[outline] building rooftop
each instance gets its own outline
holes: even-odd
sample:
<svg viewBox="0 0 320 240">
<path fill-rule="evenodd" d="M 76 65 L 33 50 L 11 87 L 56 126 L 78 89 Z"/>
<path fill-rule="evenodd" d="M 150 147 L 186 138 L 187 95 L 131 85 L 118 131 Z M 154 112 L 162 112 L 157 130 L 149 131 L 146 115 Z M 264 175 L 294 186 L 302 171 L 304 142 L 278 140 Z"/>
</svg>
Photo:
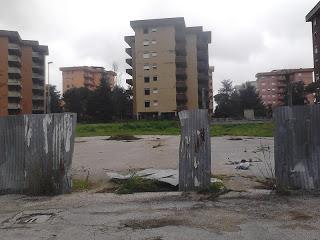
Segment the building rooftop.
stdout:
<svg viewBox="0 0 320 240">
<path fill-rule="evenodd" d="M 178 17 L 174 18 L 168 18 L 154 19 L 138 20 L 130 21 L 130 25 L 132 28 L 141 27 L 159 26 L 172 25 L 181 26 L 185 26 L 185 22 L 183 17 Z"/>
<path fill-rule="evenodd" d="M 70 67 L 60 67 L 59 70 L 63 72 L 73 71 L 80 70 L 95 72 L 107 72 L 105 73 L 110 74 L 116 76 L 117 74 L 113 71 L 106 71 L 104 67 L 92 66 L 74 66 Z"/>
<path fill-rule="evenodd" d="M 36 51 L 42 52 L 44 54 L 48 55 L 49 53 L 48 46 L 43 45 L 39 45 L 39 43 L 38 41 L 30 40 L 22 40 L 18 32 L 16 31 L 0 30 L 0 37 L 8 37 L 11 41 L 20 43 L 20 44 L 28 46 L 32 46 L 33 50 Z"/>
<path fill-rule="evenodd" d="M 312 68 L 302 68 L 298 69 L 287 69 L 273 70 L 269 72 L 264 72 L 258 73 L 257 72 L 256 77 L 267 76 L 273 76 L 287 74 L 299 73 L 308 72 L 313 72 L 314 69 Z"/>
<path fill-rule="evenodd" d="M 317 14 L 320 8 L 320 0 L 316 5 L 306 16 L 306 20 L 307 22 L 311 21 L 315 14 Z"/>
</svg>

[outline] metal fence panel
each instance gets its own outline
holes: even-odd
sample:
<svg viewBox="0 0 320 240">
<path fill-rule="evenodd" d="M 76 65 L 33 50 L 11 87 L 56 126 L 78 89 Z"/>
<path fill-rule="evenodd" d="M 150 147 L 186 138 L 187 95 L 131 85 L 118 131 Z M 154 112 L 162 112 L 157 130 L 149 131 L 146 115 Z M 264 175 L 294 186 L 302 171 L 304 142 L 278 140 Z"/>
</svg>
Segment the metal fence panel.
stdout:
<svg viewBox="0 0 320 240">
<path fill-rule="evenodd" d="M 275 169 L 278 185 L 284 187 L 288 187 L 296 189 L 303 189 L 307 190 L 316 189 L 320 189 L 320 181 L 319 174 L 320 170 L 319 166 L 320 156 L 320 130 L 319 126 L 320 120 L 320 105 L 306 105 L 308 106 L 280 107 L 274 110 L 275 130 Z"/>
<path fill-rule="evenodd" d="M 180 191 L 186 191 L 203 190 L 208 189 L 210 183 L 211 173 L 211 150 L 210 133 L 207 110 L 203 109 L 196 110 L 179 112 L 179 116 L 181 123 L 181 136 L 179 152 L 179 187 Z"/>
<path fill-rule="evenodd" d="M 46 114 L 28 115 L 12 116 L 0 118 L 0 192 L 5 193 L 11 192 L 16 193 L 26 192 L 32 194 L 58 194 L 71 192 L 71 166 L 75 134 L 76 118 L 76 114 L 70 113 L 64 113 L 60 114 Z"/>
</svg>

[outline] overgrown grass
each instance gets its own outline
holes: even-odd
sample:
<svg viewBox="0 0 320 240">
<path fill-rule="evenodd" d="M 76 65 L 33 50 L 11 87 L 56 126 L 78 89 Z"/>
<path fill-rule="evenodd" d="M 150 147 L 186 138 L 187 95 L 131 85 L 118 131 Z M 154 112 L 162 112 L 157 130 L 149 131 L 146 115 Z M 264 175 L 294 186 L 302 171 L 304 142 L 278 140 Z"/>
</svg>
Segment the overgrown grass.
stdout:
<svg viewBox="0 0 320 240">
<path fill-rule="evenodd" d="M 102 136 L 129 135 L 180 135 L 180 125 L 178 121 L 131 121 L 124 123 L 113 123 L 91 124 L 77 124 L 77 137 Z M 211 126 L 211 136 L 243 136 L 266 137 L 273 137 L 273 123 L 245 123 L 243 124 L 227 124 L 215 125 Z"/>
<path fill-rule="evenodd" d="M 120 182 L 119 181 L 119 186 L 116 190 L 116 193 L 121 194 L 130 194 L 140 192 L 158 192 L 169 191 L 173 191 L 177 190 L 172 186 L 168 184 L 163 183 L 156 180 L 148 179 L 133 175 L 132 177 L 131 177 L 127 180 Z"/>
<path fill-rule="evenodd" d="M 87 179 L 73 179 L 72 182 L 72 191 L 75 192 L 90 190 L 92 188 L 93 184 Z"/>
</svg>

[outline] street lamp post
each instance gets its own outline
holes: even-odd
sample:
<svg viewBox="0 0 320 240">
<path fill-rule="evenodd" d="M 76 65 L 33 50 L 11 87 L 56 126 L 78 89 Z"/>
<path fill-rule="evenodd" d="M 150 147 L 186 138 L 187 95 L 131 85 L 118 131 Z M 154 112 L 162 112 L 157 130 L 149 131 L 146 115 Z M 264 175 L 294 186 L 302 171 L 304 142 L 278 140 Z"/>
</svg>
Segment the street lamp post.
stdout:
<svg viewBox="0 0 320 240">
<path fill-rule="evenodd" d="M 46 88 L 47 92 L 47 96 L 46 109 L 46 113 L 50 113 L 51 112 L 50 105 L 51 101 L 49 100 L 51 100 L 50 97 L 50 83 L 49 79 L 50 75 L 49 74 L 50 64 L 54 63 L 51 61 L 47 63 L 48 65 L 47 70 L 48 68 L 48 83 Z"/>
</svg>

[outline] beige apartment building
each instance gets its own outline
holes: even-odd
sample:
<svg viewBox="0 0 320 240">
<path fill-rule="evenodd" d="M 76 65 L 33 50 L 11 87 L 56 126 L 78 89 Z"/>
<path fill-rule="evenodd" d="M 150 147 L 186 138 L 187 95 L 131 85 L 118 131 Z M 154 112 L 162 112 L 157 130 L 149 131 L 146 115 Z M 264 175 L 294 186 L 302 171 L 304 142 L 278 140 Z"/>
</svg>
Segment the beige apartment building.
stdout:
<svg viewBox="0 0 320 240">
<path fill-rule="evenodd" d="M 313 82 L 313 68 L 301 68 L 299 69 L 290 69 L 274 70 L 270 72 L 264 72 L 256 74 L 257 82 L 257 87 L 260 96 L 264 104 L 264 105 L 273 107 L 280 106 L 284 104 L 284 93 L 287 86 L 286 81 L 286 75 L 289 75 L 289 82 L 302 82 L 307 85 Z M 310 104 L 314 103 L 314 95 L 309 93 L 306 97 Z"/>
<path fill-rule="evenodd" d="M 131 21 L 130 24 L 135 33 L 135 36 L 126 36 L 125 40 L 130 47 L 125 50 L 130 57 L 125 61 L 133 68 L 127 69 L 127 73 L 132 76 L 132 79 L 127 79 L 127 83 L 133 87 L 133 111 L 137 119 L 162 117 L 163 118 L 171 118 L 176 116 L 177 112 L 186 109 L 208 108 L 209 102 L 209 75 L 208 44 L 211 43 L 211 32 L 203 31 L 203 27 L 186 27 L 184 18 L 169 18 L 165 19 L 158 19 Z"/>
<path fill-rule="evenodd" d="M 60 71 L 62 71 L 63 83 L 63 92 L 64 92 L 72 88 L 76 88 L 85 87 L 91 90 L 93 90 L 98 86 L 100 85 L 100 82 L 104 74 L 111 89 L 111 90 L 114 88 L 115 84 L 115 78 L 117 74 L 115 72 L 111 71 L 106 71 L 105 68 L 101 67 L 89 66 L 76 66 L 74 67 L 62 67 L 61 66 Z"/>
<path fill-rule="evenodd" d="M 10 31 L 0 30 L 0 116 L 14 115 L 19 114 L 44 113 L 44 105 L 45 69 L 45 56 L 48 55 L 48 47 L 41 45 L 36 41 L 22 40 L 18 32 L 14 31 Z"/>
</svg>

